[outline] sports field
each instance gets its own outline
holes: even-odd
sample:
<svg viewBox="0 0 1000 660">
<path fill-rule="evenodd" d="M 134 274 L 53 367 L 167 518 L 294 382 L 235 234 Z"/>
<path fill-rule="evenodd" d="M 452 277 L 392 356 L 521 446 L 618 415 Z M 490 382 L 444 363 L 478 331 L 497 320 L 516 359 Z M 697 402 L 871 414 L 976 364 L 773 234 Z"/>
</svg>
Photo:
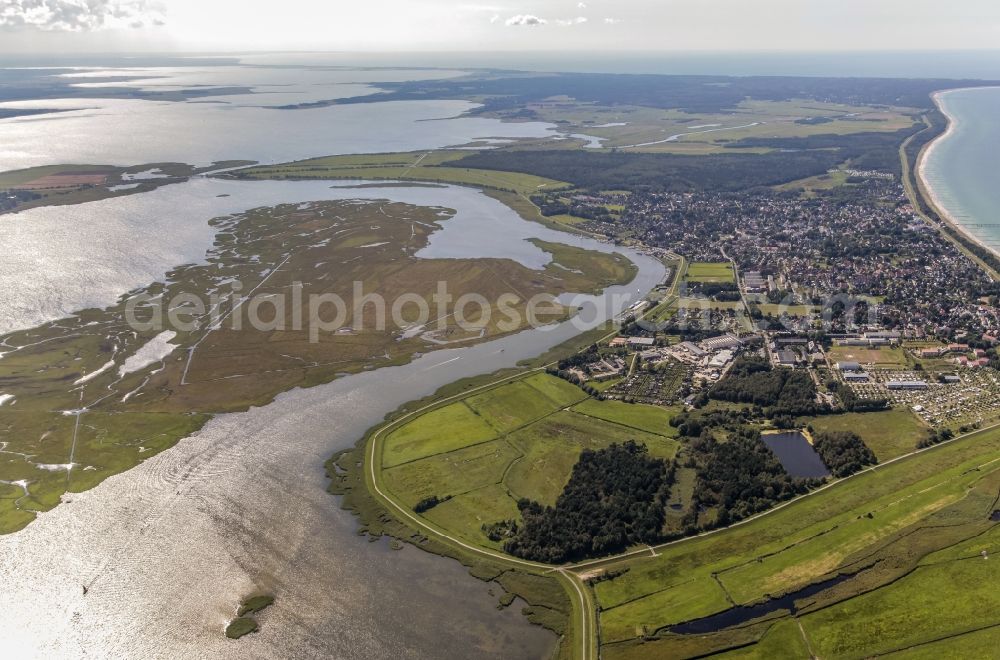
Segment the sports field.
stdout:
<svg viewBox="0 0 1000 660">
<path fill-rule="evenodd" d="M 882 367 L 907 367 L 907 356 L 902 348 L 896 347 L 871 348 L 848 346 L 834 346 L 827 353 L 832 362 L 853 361 L 865 365 L 870 364 Z"/>
<path fill-rule="evenodd" d="M 691 282 L 706 282 L 711 283 L 734 282 L 735 278 L 732 264 L 728 262 L 694 262 L 689 264 L 686 274 L 685 279 Z"/>
</svg>

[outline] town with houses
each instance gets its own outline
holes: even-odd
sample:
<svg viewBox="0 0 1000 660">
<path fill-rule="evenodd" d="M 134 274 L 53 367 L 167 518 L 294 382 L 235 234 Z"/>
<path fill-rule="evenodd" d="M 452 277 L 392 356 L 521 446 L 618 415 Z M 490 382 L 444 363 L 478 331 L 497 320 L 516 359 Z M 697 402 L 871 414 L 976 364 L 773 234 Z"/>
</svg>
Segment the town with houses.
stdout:
<svg viewBox="0 0 1000 660">
<path fill-rule="evenodd" d="M 841 387 L 853 393 L 852 400 L 883 401 L 887 407 L 908 409 L 930 428 L 971 428 L 1000 418 L 1000 363 L 996 349 L 1000 335 L 999 289 L 978 264 L 915 214 L 896 178 L 858 170 L 847 174 L 863 181 L 850 195 L 806 196 L 769 190 L 756 193 L 635 193 L 610 197 L 588 196 L 576 202 L 624 206 L 615 222 L 590 221 L 585 227 L 624 244 L 637 245 L 669 265 L 668 280 L 648 299 L 635 304 L 621 319 L 621 332 L 597 350 L 594 361 L 570 366 L 565 375 L 600 392 L 605 398 L 665 405 L 682 404 L 691 407 L 743 357 L 765 359 L 774 369 L 800 369 L 809 372 L 816 386 L 817 405 L 844 406 Z"/>
</svg>

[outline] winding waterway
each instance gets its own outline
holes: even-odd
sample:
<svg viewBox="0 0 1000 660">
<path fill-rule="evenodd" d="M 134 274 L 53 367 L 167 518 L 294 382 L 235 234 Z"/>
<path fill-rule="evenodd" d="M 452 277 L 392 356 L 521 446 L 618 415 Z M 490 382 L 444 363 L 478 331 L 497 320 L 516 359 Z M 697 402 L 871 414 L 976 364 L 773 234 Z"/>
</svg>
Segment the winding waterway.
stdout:
<svg viewBox="0 0 1000 660">
<path fill-rule="evenodd" d="M 547 656 L 555 643 L 554 635 L 526 623 L 516 606 L 499 613 L 488 585 L 469 577 L 457 563 L 408 548 L 396 553 L 356 535 L 357 523 L 327 492 L 323 464 L 332 452 L 350 445 L 388 412 L 460 378 L 509 367 L 581 332 L 566 322 L 466 348 L 433 351 L 405 365 L 351 375 L 323 386 L 283 393 L 270 405 L 215 418 L 198 434 L 43 515 L 21 532 L 0 538 L 0 633 L 8 655 L 19 657 L 493 657 L 526 658 Z M 18 223 L 18 237 L 48 251 L 60 272 L 41 289 L 55 293 L 97 267 L 107 274 L 98 296 L 115 297 L 146 279 L 155 279 L 175 260 L 200 259 L 212 236 L 200 224 L 213 215 L 265 204 L 318 199 L 379 198 L 447 206 L 458 211 L 433 237 L 421 257 L 510 257 L 535 268 L 546 262 L 546 254 L 523 239 L 533 237 L 605 251 L 619 248 L 527 223 L 507 207 L 472 189 L 391 187 L 343 189 L 318 182 L 237 182 L 197 180 L 141 195 L 111 199 L 59 210 L 60 218 L 32 212 L 2 219 L 0 227 Z M 662 280 L 665 268 L 650 257 L 624 250 L 640 268 L 634 282 L 576 302 L 592 302 L 584 316 L 596 325 Z M 234 643 L 221 633 L 240 597 L 260 586 L 277 593 L 277 602 L 261 617 L 262 631 Z M 12 292 L 40 274 L 22 259 L 22 271 L 6 269 L 0 299 L 10 315 Z M 27 310 L 31 318 L 55 314 L 86 299 L 93 283 L 69 293 L 51 311 Z M 168 245 L 139 263 L 127 248 L 161 239 Z M 72 245 L 60 222 L 82 229 L 91 225 L 93 235 Z M 102 238 L 115 243 L 111 248 L 89 242 Z"/>
</svg>

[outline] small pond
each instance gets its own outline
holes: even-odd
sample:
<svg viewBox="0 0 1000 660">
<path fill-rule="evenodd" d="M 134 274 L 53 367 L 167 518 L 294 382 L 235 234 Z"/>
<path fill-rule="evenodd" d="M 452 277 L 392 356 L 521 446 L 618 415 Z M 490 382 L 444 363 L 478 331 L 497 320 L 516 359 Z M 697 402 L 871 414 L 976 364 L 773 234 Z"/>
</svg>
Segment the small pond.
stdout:
<svg viewBox="0 0 1000 660">
<path fill-rule="evenodd" d="M 829 471 L 803 433 L 795 431 L 789 432 L 761 435 L 762 440 L 776 455 L 784 468 L 791 476 L 801 478 L 817 478 L 829 476 Z"/>
</svg>

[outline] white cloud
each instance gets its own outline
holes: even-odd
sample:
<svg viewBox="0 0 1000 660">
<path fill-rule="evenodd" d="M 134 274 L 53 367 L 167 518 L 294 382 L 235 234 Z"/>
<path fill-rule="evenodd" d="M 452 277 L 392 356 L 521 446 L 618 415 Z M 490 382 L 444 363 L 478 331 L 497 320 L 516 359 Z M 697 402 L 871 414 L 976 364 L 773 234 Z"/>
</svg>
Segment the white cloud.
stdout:
<svg viewBox="0 0 1000 660">
<path fill-rule="evenodd" d="M 157 5 L 146 0 L 0 0 L 0 28 L 33 28 L 48 31 L 84 32 L 108 28 L 140 28 L 150 25 L 160 26 L 164 24 L 163 13 Z"/>
<path fill-rule="evenodd" d="M 613 18 L 604 18 L 604 23 L 607 24 L 612 25 L 619 24 L 623 22 L 623 19 Z"/>
<path fill-rule="evenodd" d="M 506 26 L 537 26 L 547 24 L 548 20 L 529 14 L 520 14 L 511 17 L 506 20 Z"/>
<path fill-rule="evenodd" d="M 563 26 L 569 26 L 582 24 L 587 22 L 589 20 L 585 17 L 580 16 L 575 18 L 569 19 L 558 19 L 555 21 L 558 25 Z"/>
<path fill-rule="evenodd" d="M 490 18 L 490 24 L 494 24 L 500 21 L 501 19 L 500 15 L 496 14 Z"/>
<path fill-rule="evenodd" d="M 582 2 L 579 2 L 577 6 L 578 9 L 586 9 L 587 7 L 586 3 Z"/>
</svg>

